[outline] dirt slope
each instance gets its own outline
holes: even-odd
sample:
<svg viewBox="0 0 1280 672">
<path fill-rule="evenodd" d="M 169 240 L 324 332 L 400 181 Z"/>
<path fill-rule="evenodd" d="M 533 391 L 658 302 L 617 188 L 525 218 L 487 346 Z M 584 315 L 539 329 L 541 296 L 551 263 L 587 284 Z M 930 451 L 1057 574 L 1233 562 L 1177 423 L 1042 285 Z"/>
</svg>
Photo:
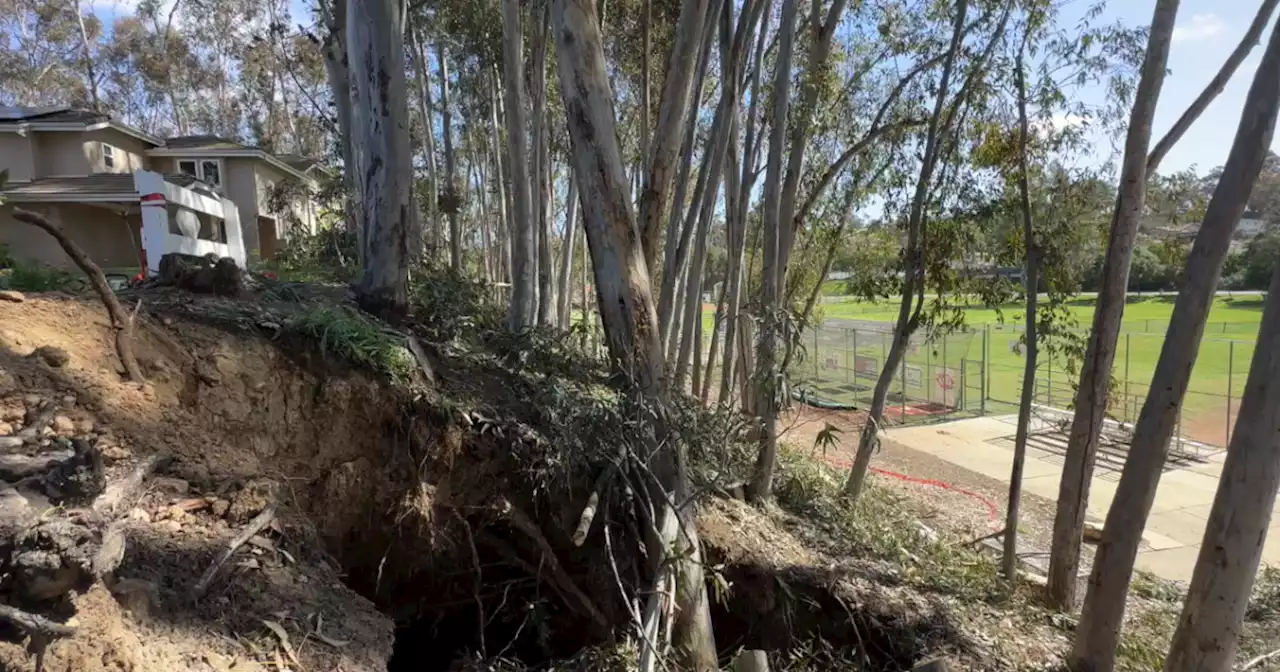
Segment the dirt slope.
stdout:
<svg viewBox="0 0 1280 672">
<path fill-rule="evenodd" d="M 358 525 L 351 512 L 363 510 L 351 491 L 359 486 L 371 455 L 369 444 L 386 415 L 369 380 L 356 375 L 315 377 L 267 341 L 183 322 L 144 318 L 135 347 L 149 382 L 140 385 L 120 381 L 105 313 L 97 302 L 44 294 L 19 303 L 0 301 L 0 436 L 17 433 L 42 403 L 59 407 L 42 443 L 46 449 L 60 436 L 94 443 L 104 459 L 109 486 L 150 455 L 168 455 L 173 461 L 147 480 L 139 498 L 115 517 L 127 534 L 123 557 L 115 571 L 72 595 L 77 635 L 51 644 L 44 660 L 46 671 L 130 670 L 147 671 L 290 669 L 382 672 L 391 654 L 394 624 L 371 603 L 342 584 L 338 561 L 326 554 L 320 540 Z M 280 504 L 280 516 L 231 560 L 202 599 L 192 599 L 191 590 L 201 573 L 246 523 L 273 499 Z M 0 632 L 13 643 L 0 645 L 0 670 L 35 669 L 19 632 L 10 627 Z M 66 362 L 57 367 L 34 351 L 49 346 L 65 351 Z M 0 590 L 13 591 L 16 578 L 8 575 Z M 47 504 L 18 488 L 35 508 Z M 64 515 L 59 507 L 45 515 Z"/>
</svg>

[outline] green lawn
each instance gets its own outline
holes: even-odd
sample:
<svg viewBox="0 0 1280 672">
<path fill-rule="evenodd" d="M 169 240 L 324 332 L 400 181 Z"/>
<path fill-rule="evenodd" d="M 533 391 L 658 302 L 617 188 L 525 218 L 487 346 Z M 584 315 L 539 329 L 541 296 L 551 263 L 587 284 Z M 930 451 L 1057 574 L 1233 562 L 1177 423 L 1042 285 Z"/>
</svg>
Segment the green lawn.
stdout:
<svg viewBox="0 0 1280 672">
<path fill-rule="evenodd" d="M 955 390 L 963 389 L 962 402 L 967 411 L 1011 408 L 1019 397 L 1024 361 L 1019 345 L 1023 317 L 1021 305 L 1010 305 L 998 310 L 976 306 L 964 310 L 967 331 L 926 343 L 922 340 L 907 356 L 908 373 L 902 376 L 901 391 L 912 400 L 945 401 L 932 381 L 941 374 L 949 377 Z M 1229 420 L 1238 409 L 1262 311 L 1263 296 L 1217 298 L 1211 312 L 1185 404 L 1182 433 L 1214 444 L 1224 444 Z M 848 329 L 848 323 L 828 322 L 819 332 L 808 334 L 805 341 L 806 356 L 793 373 L 797 379 L 813 381 L 833 394 L 865 401 L 888 345 L 887 338 L 866 329 Z M 1112 415 L 1131 421 L 1135 420 L 1156 364 L 1172 312 L 1174 297 L 1132 297 L 1125 310 L 1124 325 L 1113 370 L 1118 392 L 1113 395 Z M 1068 371 L 1065 360 L 1041 358 L 1037 379 L 1037 401 L 1061 408 L 1069 405 L 1076 376 Z M 820 318 L 892 323 L 896 317 L 896 304 L 852 301 L 822 304 Z M 1090 328 L 1095 299 L 1083 296 L 1068 305 L 1081 332 Z M 711 310 L 704 315 L 704 327 L 711 329 Z"/>
</svg>

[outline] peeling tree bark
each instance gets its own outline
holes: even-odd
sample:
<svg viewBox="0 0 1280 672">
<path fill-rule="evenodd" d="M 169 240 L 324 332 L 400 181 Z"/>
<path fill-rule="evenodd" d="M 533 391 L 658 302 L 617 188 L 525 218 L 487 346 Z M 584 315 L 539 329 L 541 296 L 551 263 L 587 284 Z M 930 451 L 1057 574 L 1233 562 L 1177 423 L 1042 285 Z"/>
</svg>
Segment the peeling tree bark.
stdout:
<svg viewBox="0 0 1280 672">
<path fill-rule="evenodd" d="M 1179 0 L 1158 0 L 1154 12 L 1146 55 L 1131 114 L 1119 192 L 1113 217 L 1103 277 L 1074 404 L 1074 413 L 1060 485 L 1050 557 L 1048 592 L 1050 600 L 1060 608 L 1069 609 L 1074 606 L 1084 519 L 1097 448 L 1108 399 L 1110 377 L 1126 299 L 1130 262 L 1145 198 L 1147 154 L 1153 118 L 1166 72 L 1166 66 Z"/>
<path fill-rule="evenodd" d="M 634 216 L 631 209 L 625 168 L 619 147 L 595 0 L 553 0 L 559 78 L 572 148 L 574 174 L 579 181 L 584 222 L 595 275 L 597 300 L 614 369 L 629 378 L 634 390 L 652 403 L 660 403 L 665 395 L 664 362 L 648 268 L 642 243 L 637 240 Z M 662 522 L 678 516 L 681 523 L 672 554 L 663 539 L 650 539 L 651 558 L 659 561 L 659 578 L 673 569 L 677 607 L 673 633 L 682 668 L 703 672 L 717 669 L 717 660 L 688 479 L 679 443 L 666 436 L 660 418 L 654 422 L 656 450 L 650 463 L 659 483 L 651 494 L 655 502 L 678 501 L 678 511 L 665 504 L 650 525 L 666 529 Z M 663 108 L 675 103 L 664 95 Z"/>
<path fill-rule="evenodd" d="M 1097 550 L 1072 656 L 1082 670 L 1112 670 L 1133 566 L 1185 396 L 1217 285 L 1234 233 L 1269 152 L 1280 107 L 1280 31 L 1274 32 L 1244 105 L 1234 142 L 1188 257 L 1185 270 L 1186 284 L 1179 293 L 1146 399 L 1136 424 L 1128 455 Z M 1182 669 L 1229 670 L 1233 657 L 1209 649 L 1199 664 Z M 1227 620 L 1237 607 L 1243 615 L 1244 604 L 1221 606 L 1219 623 L 1207 626 L 1204 634 L 1230 632 L 1240 622 Z M 1240 578 L 1222 577 L 1224 587 L 1231 580 L 1239 587 Z M 1239 573 L 1240 565 L 1214 569 Z M 1201 589 L 1210 578 L 1203 567 Z M 1240 544 L 1238 539 L 1224 539 L 1226 543 Z M 1251 540 L 1260 546 L 1262 534 Z M 1211 558 L 1219 551 L 1209 549 Z"/>
<path fill-rule="evenodd" d="M 347 42 L 352 74 L 352 155 L 359 199 L 359 222 L 364 233 L 364 270 L 356 288 L 357 299 L 362 308 L 372 313 L 396 318 L 407 311 L 407 274 L 412 176 L 401 169 L 406 161 L 405 152 L 409 151 L 407 96 L 400 6 L 392 0 L 351 0 L 347 6 Z"/>
</svg>

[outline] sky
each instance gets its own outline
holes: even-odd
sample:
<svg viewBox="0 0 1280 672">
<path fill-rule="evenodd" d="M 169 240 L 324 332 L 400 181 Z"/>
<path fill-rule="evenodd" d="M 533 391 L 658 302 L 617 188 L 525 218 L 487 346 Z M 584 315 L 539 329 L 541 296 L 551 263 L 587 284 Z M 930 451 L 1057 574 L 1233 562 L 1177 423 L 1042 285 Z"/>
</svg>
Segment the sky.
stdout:
<svg viewBox="0 0 1280 672">
<path fill-rule="evenodd" d="M 1163 135 L 1210 81 L 1248 28 L 1260 6 L 1260 0 L 1181 0 L 1168 65 L 1168 73 L 1162 89 L 1154 121 L 1152 144 Z M 1194 167 L 1202 174 L 1224 162 L 1236 129 L 1243 104 L 1269 34 L 1268 30 L 1222 92 L 1165 158 L 1159 172 L 1166 174 Z M 1150 25 L 1155 0 L 1111 0 L 1099 22 L 1121 21 L 1128 26 Z M 1104 158 L 1111 151 L 1110 142 L 1100 139 L 1098 150 Z M 1272 142 L 1273 151 L 1280 147 L 1280 138 Z M 1074 0 L 1082 8 L 1090 0 Z"/>
<path fill-rule="evenodd" d="M 1152 143 L 1162 136 L 1215 74 L 1252 21 L 1262 0 L 1181 0 L 1169 62 L 1169 70 L 1156 112 Z M 1202 174 L 1224 162 L 1239 119 L 1239 114 L 1270 30 L 1263 33 L 1263 43 L 1255 47 L 1228 85 L 1163 161 L 1160 171 L 1166 174 L 1194 167 Z M 1128 26 L 1144 26 L 1150 23 L 1155 0 L 1110 0 L 1098 23 L 1109 23 L 1118 20 Z M 108 21 L 123 11 L 130 11 L 137 0 L 93 0 L 94 11 Z M 1061 15 L 1064 21 L 1075 21 L 1095 0 L 1069 0 Z M 1115 152 L 1112 139 L 1099 137 L 1095 141 L 1095 152 L 1100 164 Z M 307 0 L 290 0 L 295 21 L 310 22 Z M 1271 147 L 1280 150 L 1280 135 Z"/>
</svg>

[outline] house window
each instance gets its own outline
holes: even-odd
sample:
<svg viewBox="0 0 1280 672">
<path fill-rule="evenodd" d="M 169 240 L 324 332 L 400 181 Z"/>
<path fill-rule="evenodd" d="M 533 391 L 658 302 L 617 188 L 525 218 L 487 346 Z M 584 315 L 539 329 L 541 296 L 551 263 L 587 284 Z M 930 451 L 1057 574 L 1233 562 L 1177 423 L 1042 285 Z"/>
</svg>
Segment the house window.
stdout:
<svg viewBox="0 0 1280 672">
<path fill-rule="evenodd" d="M 222 188 L 222 164 L 220 159 L 179 159 L 177 163 L 178 172 L 195 178 L 217 189 Z"/>
<path fill-rule="evenodd" d="M 106 169 L 113 170 L 116 166 L 116 158 L 113 146 L 104 143 L 101 145 L 102 149 L 103 164 Z"/>
</svg>

